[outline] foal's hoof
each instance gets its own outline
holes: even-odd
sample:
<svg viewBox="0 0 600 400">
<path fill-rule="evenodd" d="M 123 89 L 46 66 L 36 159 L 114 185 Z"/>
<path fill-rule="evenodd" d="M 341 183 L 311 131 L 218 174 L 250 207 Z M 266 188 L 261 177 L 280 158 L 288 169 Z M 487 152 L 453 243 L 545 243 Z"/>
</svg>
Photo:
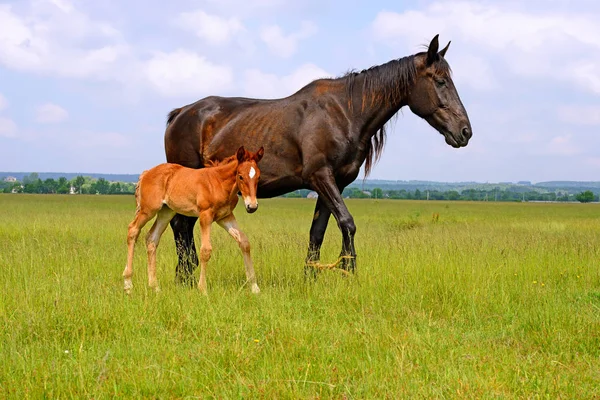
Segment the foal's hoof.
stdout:
<svg viewBox="0 0 600 400">
<path fill-rule="evenodd" d="M 260 292 L 260 290 L 257 284 L 253 284 L 251 288 L 251 292 L 254 294 L 259 294 Z"/>
<path fill-rule="evenodd" d="M 124 292 L 128 295 L 131 293 L 133 286 L 131 279 L 125 279 L 124 282 Z"/>
</svg>

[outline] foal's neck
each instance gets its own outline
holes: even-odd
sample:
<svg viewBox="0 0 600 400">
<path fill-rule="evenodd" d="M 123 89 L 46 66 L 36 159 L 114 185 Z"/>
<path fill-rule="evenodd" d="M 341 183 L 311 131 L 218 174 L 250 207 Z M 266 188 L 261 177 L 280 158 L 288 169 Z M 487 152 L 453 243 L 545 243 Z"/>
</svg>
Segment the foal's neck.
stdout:
<svg viewBox="0 0 600 400">
<path fill-rule="evenodd" d="M 236 196 L 238 191 L 237 184 L 237 170 L 239 163 L 237 159 L 233 159 L 233 160 L 224 164 L 213 167 L 215 173 L 216 173 L 223 188 L 231 197 L 233 192 Z"/>
</svg>

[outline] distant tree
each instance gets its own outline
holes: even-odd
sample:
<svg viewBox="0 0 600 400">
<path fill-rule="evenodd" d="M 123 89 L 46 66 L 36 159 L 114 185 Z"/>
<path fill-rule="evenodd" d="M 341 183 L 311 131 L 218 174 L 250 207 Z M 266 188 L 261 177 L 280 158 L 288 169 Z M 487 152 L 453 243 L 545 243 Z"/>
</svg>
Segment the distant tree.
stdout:
<svg viewBox="0 0 600 400">
<path fill-rule="evenodd" d="M 58 186 L 57 182 L 52 178 L 48 178 L 43 182 L 42 189 L 42 193 L 44 193 L 51 194 L 56 193 Z"/>
<path fill-rule="evenodd" d="M 589 190 L 579 193 L 576 197 L 576 201 L 577 200 L 582 203 L 588 203 L 593 201 L 595 196 L 593 192 Z"/>
<path fill-rule="evenodd" d="M 32 173 L 28 176 L 25 176 L 23 179 L 23 184 L 26 185 L 30 183 L 35 183 L 38 181 L 39 177 L 38 173 Z"/>
<path fill-rule="evenodd" d="M 69 193 L 69 184 L 68 180 L 64 177 L 60 177 L 57 182 L 57 186 L 56 193 L 61 194 L 65 194 Z"/>
<path fill-rule="evenodd" d="M 416 189 L 414 195 L 414 199 L 419 200 L 422 198 L 422 195 L 420 190 L 418 189 Z"/>
<path fill-rule="evenodd" d="M 28 181 L 26 184 L 24 179 L 24 187 L 23 192 L 26 193 L 43 193 L 43 184 L 41 180 L 41 179 L 32 180 L 31 178 L 26 177 Z"/>
<path fill-rule="evenodd" d="M 85 178 L 82 176 L 78 176 L 71 181 L 71 185 L 74 187 L 77 192 L 77 193 L 81 194 L 82 192 L 82 186 L 83 186 L 85 182 Z"/>
<path fill-rule="evenodd" d="M 121 188 L 121 184 L 118 182 L 114 182 L 110 184 L 109 191 L 108 193 L 111 194 L 119 194 L 122 192 Z"/>
<path fill-rule="evenodd" d="M 371 197 L 374 198 L 379 199 L 383 198 L 383 192 L 381 188 L 374 188 L 371 193 Z"/>
<path fill-rule="evenodd" d="M 107 180 L 103 178 L 99 178 L 98 180 L 91 185 L 91 193 L 94 194 L 96 193 L 101 194 L 109 194 L 110 184 Z"/>
<path fill-rule="evenodd" d="M 450 200 L 459 200 L 460 198 L 460 194 L 458 191 L 454 190 L 447 192 L 447 199 Z"/>
</svg>

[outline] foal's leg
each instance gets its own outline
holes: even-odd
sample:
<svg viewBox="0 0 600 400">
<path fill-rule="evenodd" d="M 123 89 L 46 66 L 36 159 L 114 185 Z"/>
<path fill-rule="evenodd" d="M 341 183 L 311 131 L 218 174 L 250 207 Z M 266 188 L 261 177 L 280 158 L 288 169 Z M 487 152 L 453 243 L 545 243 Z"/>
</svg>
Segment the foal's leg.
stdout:
<svg viewBox="0 0 600 400">
<path fill-rule="evenodd" d="M 210 235 L 211 225 L 213 221 L 212 215 L 208 212 L 200 213 L 201 243 L 200 256 L 201 266 L 200 277 L 198 283 L 198 288 L 202 294 L 207 294 L 206 273 L 206 269 L 208 261 L 210 260 L 212 248 L 210 240 Z"/>
<path fill-rule="evenodd" d="M 131 278 L 133 274 L 133 260 L 135 244 L 141 230 L 154 215 L 154 213 L 146 213 L 137 211 L 133 220 L 129 225 L 127 239 L 128 250 L 127 263 L 123 272 L 124 284 L 124 291 L 129 294 L 133 286 Z"/>
<path fill-rule="evenodd" d="M 157 291 L 159 291 L 158 283 L 156 277 L 156 250 L 159 244 L 160 239 L 165 230 L 176 213 L 164 205 L 163 208 L 158 212 L 157 217 L 152 227 L 146 237 L 148 260 L 148 283 L 149 287 L 153 288 Z"/>
<path fill-rule="evenodd" d="M 238 243 L 243 255 L 247 279 L 251 286 L 252 293 L 259 293 L 260 290 L 256 282 L 255 272 L 253 266 L 250 254 L 250 244 L 246 235 L 241 231 L 233 214 L 232 214 L 227 217 L 219 221 L 218 224 L 228 232 Z"/>
</svg>

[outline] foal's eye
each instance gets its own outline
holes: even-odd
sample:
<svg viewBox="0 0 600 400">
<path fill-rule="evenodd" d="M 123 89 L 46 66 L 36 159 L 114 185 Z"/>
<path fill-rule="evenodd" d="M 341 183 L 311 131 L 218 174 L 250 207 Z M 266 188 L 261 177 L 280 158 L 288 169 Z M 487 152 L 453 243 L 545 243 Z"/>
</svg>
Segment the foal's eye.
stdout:
<svg viewBox="0 0 600 400">
<path fill-rule="evenodd" d="M 437 79 L 436 82 L 439 87 L 440 85 L 440 87 L 445 85 L 446 83 L 446 81 L 442 79 Z"/>
<path fill-rule="evenodd" d="M 243 180 L 243 176 L 241 175 L 239 175 L 239 179 L 242 180 Z"/>
</svg>

